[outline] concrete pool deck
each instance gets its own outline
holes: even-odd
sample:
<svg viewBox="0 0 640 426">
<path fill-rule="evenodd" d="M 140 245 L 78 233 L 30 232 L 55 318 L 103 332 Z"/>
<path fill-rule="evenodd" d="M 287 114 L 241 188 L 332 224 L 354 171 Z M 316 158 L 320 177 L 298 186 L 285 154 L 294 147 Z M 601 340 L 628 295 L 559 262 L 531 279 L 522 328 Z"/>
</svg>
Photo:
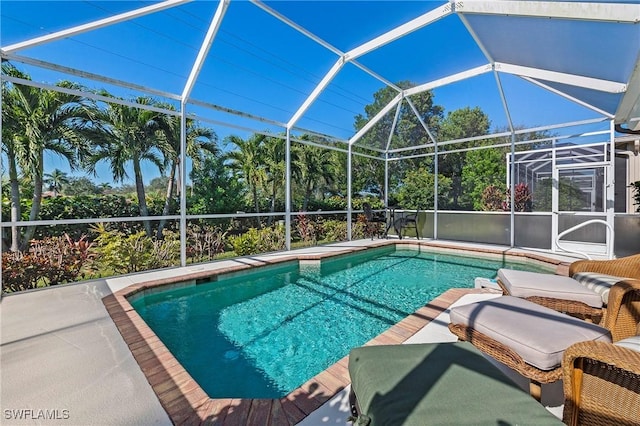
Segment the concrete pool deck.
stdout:
<svg viewBox="0 0 640 426">
<path fill-rule="evenodd" d="M 171 420 L 106 309 L 102 299 L 137 284 L 157 280 L 170 280 L 190 274 L 204 274 L 227 268 L 236 268 L 240 265 L 272 263 L 276 258 L 291 258 L 291 252 L 236 259 L 105 279 L 51 288 L 3 297 L 0 306 L 0 392 L 1 424 L 71 424 L 75 425 L 108 424 L 127 425 L 172 424 Z M 348 375 L 333 368 L 330 373 L 336 380 L 331 383 L 309 381 L 305 393 L 298 396 L 296 406 L 308 407 L 299 424 L 310 425 L 347 423 L 348 405 L 344 396 L 349 382 Z M 434 301 L 372 342 L 389 343 L 394 333 L 401 337 L 394 342 L 400 343 L 410 337 L 410 341 L 445 341 L 446 335 L 438 325 L 447 324 L 438 315 L 446 315 L 446 308 L 465 292 Z M 232 420 L 242 424 L 259 415 L 262 420 L 257 424 L 264 424 L 265 401 L 258 400 L 248 408 L 239 399 L 232 403 L 234 413 L 243 412 L 247 415 L 225 419 L 205 417 L 212 424 L 232 424 Z M 372 245 L 370 239 L 332 245 L 296 250 L 296 254 L 312 257 L 333 252 L 341 252 L 361 249 Z M 519 256 L 525 251 L 503 247 L 439 242 L 435 248 L 470 249 Z M 538 252 L 540 258 L 555 259 L 558 266 L 576 259 Z M 398 240 L 375 240 L 373 245 L 394 243 Z M 195 417 L 184 418 L 195 423 L 200 416 Z M 214 409 L 211 401 L 207 409 Z M 422 316 L 424 323 L 417 321 Z"/>
</svg>

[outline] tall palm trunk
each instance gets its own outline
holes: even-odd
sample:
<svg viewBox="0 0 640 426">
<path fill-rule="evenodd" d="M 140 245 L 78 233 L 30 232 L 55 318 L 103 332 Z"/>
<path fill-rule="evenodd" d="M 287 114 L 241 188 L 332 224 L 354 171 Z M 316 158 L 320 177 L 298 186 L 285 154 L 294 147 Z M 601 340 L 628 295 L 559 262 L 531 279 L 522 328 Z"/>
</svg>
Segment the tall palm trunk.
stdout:
<svg viewBox="0 0 640 426">
<path fill-rule="evenodd" d="M 270 213 L 274 213 L 275 211 L 276 206 L 277 186 L 276 182 L 274 181 L 272 185 L 272 191 L 271 200 Z M 267 224 L 270 225 L 272 224 L 274 220 L 274 216 L 269 216 Z"/>
<path fill-rule="evenodd" d="M 166 216 L 169 215 L 170 206 L 171 200 L 173 197 L 175 177 L 177 166 L 177 161 L 173 161 L 171 165 L 167 187 L 166 196 L 165 202 L 163 207 L 162 216 Z M 166 224 L 166 220 L 161 218 L 156 235 L 157 239 L 162 239 L 163 235 L 162 232 Z"/>
<path fill-rule="evenodd" d="M 34 182 L 34 192 L 32 200 L 32 204 L 29 217 L 30 222 L 38 219 L 42 199 L 43 177 L 43 163 L 44 151 L 40 150 L 35 161 L 33 178 Z M 20 249 L 25 252 L 29 247 L 30 242 L 34 234 L 35 234 L 36 226 L 28 226 L 26 229 Z"/>
<path fill-rule="evenodd" d="M 144 186 L 140 164 L 139 159 L 135 158 L 133 162 L 135 177 L 136 191 L 138 199 L 140 215 L 144 217 L 148 215 L 148 209 L 146 204 L 146 200 Z M 145 231 L 150 238 L 152 235 L 151 223 L 147 220 L 143 221 Z"/>
<path fill-rule="evenodd" d="M 312 191 L 312 182 L 308 179 L 305 184 L 305 195 L 302 209 L 303 211 L 307 211 L 309 199 L 310 199 Z"/>
<path fill-rule="evenodd" d="M 259 204 L 257 190 L 257 185 L 252 185 L 252 193 L 253 195 L 255 212 L 259 214 Z M 257 224 L 260 229 L 262 226 L 261 222 L 260 217 L 256 217 Z"/>
<path fill-rule="evenodd" d="M 18 177 L 17 166 L 15 160 L 15 154 L 12 149 L 8 154 L 8 163 L 11 197 L 10 215 L 12 223 L 20 220 L 21 216 L 20 193 Z M 18 226 L 11 226 L 11 243 L 10 250 L 14 252 L 19 251 L 21 246 L 20 237 L 20 231 Z"/>
</svg>

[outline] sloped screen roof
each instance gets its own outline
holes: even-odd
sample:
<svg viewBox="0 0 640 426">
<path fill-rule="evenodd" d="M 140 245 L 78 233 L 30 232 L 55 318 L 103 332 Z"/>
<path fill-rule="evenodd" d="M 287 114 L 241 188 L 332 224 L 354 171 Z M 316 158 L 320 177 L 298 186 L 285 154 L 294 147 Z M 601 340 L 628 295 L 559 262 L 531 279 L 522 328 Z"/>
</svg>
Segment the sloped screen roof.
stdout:
<svg viewBox="0 0 640 426">
<path fill-rule="evenodd" d="M 410 99 L 425 88 L 434 91 L 434 102 L 444 107 L 445 113 L 464 106 L 480 106 L 490 117 L 494 128 L 531 127 L 604 117 L 632 127 L 638 124 L 639 73 L 640 41 L 640 4 L 633 2 L 468 1 L 464 2 L 327 2 L 189 1 L 172 0 L 161 2 L 84 1 L 2 2 L 2 58 L 23 63 L 35 81 L 52 83 L 72 73 L 93 89 L 112 85 L 115 94 L 125 96 L 148 89 L 154 94 L 165 95 L 177 105 L 184 94 L 201 105 L 213 105 L 232 122 L 263 116 L 274 131 L 298 128 L 329 135 L 357 144 L 364 143 L 354 126 L 354 118 L 363 115 L 376 92 L 388 86 Z M 398 83 L 407 81 L 416 88 L 403 92 Z M 379 117 L 394 115 L 397 102 Z M 392 148 L 384 141 L 378 141 L 377 149 Z M 264 121 L 256 121 L 255 128 L 265 128 Z M 199 52 L 207 54 L 199 61 Z"/>
</svg>

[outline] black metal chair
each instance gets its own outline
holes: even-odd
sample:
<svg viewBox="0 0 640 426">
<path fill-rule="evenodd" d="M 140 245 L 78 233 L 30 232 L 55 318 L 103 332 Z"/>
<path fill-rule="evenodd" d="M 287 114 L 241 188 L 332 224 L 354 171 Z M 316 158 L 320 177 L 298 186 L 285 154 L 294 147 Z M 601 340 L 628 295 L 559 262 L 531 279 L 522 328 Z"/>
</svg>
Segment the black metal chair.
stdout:
<svg viewBox="0 0 640 426">
<path fill-rule="evenodd" d="M 420 239 L 420 234 L 418 228 L 418 215 L 421 209 L 417 209 L 415 213 L 411 213 L 404 215 L 396 220 L 397 224 L 398 225 L 394 224 L 398 233 L 399 238 L 402 239 L 403 237 L 403 233 L 406 228 L 413 228 L 415 231 L 417 239 Z"/>
<path fill-rule="evenodd" d="M 367 235 L 371 235 L 371 239 L 375 235 L 379 237 L 384 234 L 382 230 L 386 224 L 386 218 L 375 214 L 372 210 L 370 203 L 364 202 L 363 205 L 364 214 L 366 219 L 365 232 Z"/>
</svg>

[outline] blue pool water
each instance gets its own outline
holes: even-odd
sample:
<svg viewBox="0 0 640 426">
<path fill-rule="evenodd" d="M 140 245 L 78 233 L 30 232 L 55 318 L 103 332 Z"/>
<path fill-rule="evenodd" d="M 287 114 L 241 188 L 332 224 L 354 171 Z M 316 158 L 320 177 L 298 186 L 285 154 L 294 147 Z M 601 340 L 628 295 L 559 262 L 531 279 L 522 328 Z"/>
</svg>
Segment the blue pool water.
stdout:
<svg viewBox="0 0 640 426">
<path fill-rule="evenodd" d="M 358 254 L 322 261 L 321 265 L 300 265 L 296 262 L 256 269 L 195 286 L 164 291 L 132 300 L 132 305 L 190 374 L 212 398 L 280 398 L 345 356 L 351 348 L 364 344 L 450 288 L 473 287 L 474 277 L 495 278 L 497 269 L 503 267 L 528 270 L 541 270 L 531 265 L 386 247 Z"/>
</svg>

